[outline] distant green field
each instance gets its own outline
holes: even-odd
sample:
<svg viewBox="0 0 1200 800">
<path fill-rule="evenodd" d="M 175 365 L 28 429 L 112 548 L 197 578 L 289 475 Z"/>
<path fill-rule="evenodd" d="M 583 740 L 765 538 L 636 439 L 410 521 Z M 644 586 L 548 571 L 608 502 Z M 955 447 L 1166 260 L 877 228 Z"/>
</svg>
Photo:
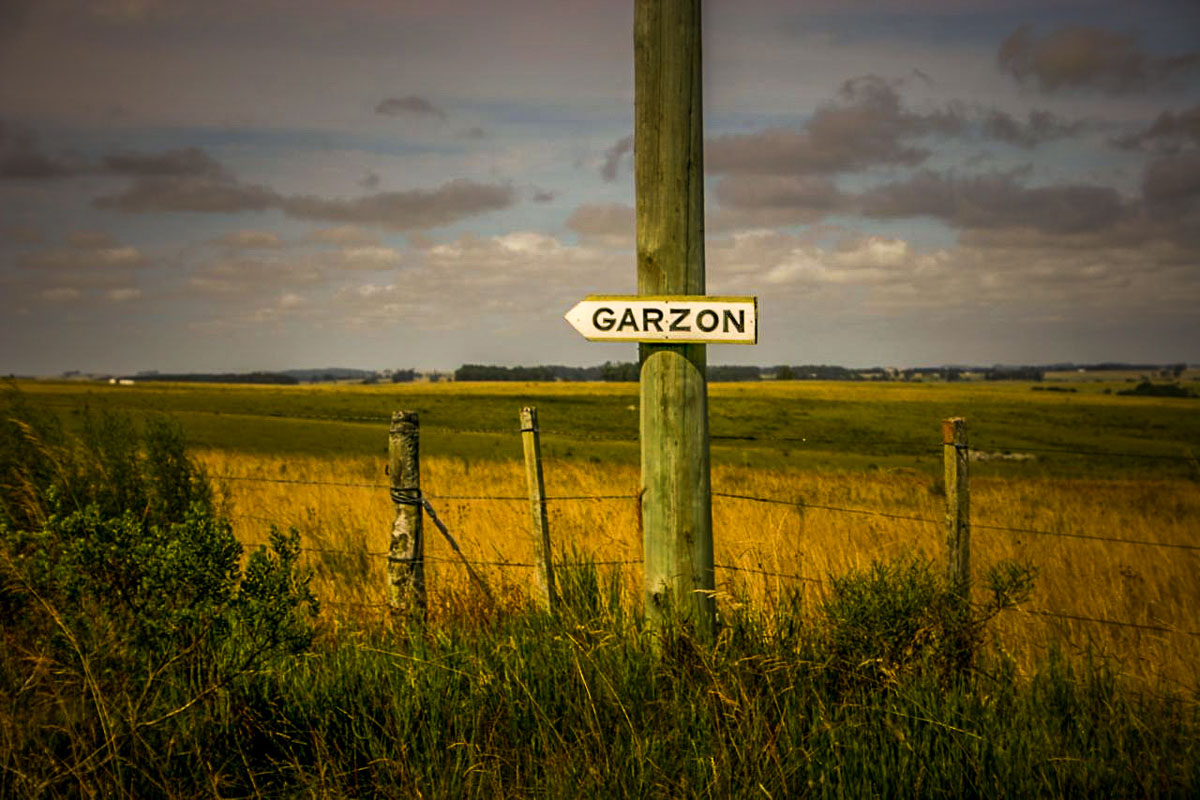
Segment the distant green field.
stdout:
<svg viewBox="0 0 1200 800">
<path fill-rule="evenodd" d="M 1017 382 L 915 383 L 774 382 L 710 385 L 710 424 L 714 462 L 771 468 L 936 470 L 940 461 L 940 420 L 950 416 L 967 416 L 972 448 L 993 457 L 975 464 L 978 474 L 1197 477 L 1200 452 L 1200 399 L 1116 396 L 1128 384 L 1123 376 L 1115 380 L 1074 383 L 1075 392 L 1046 391 L 1052 385 Z M 356 455 L 382 454 L 386 447 L 388 418 L 393 410 L 408 409 L 420 412 L 424 452 L 471 460 L 520 458 L 517 412 L 524 405 L 538 406 L 548 457 L 631 463 L 637 462 L 638 390 L 635 384 L 562 383 L 255 386 L 145 383 L 127 386 L 77 382 L 21 381 L 14 385 L 32 404 L 51 409 L 78 425 L 83 409 L 143 414 L 162 411 L 178 418 L 195 447 L 254 453 Z M 1022 460 L 1001 460 L 996 454 L 1023 454 Z"/>
</svg>

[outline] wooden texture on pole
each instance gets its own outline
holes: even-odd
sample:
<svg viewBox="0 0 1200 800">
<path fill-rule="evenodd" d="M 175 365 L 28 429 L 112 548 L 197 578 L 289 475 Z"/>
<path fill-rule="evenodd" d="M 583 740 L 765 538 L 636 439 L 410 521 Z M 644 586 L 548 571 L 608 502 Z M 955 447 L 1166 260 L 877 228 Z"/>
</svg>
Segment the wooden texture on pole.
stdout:
<svg viewBox="0 0 1200 800">
<path fill-rule="evenodd" d="M 520 419 L 531 516 L 534 554 L 538 587 L 537 598 L 544 609 L 553 610 L 557 604 L 557 600 L 549 531 L 537 412 L 535 407 L 526 407 L 520 410 Z"/>
<path fill-rule="evenodd" d="M 389 432 L 389 456 L 388 469 L 392 498 L 395 504 L 396 516 L 391 531 L 387 571 L 387 599 L 393 609 L 408 613 L 424 614 L 426 607 L 426 596 L 424 566 L 424 544 L 419 454 L 419 422 L 417 412 L 397 411 L 392 416 Z"/>
<path fill-rule="evenodd" d="M 944 478 L 946 494 L 946 525 L 948 560 L 948 579 L 957 592 L 965 598 L 969 596 L 971 579 L 970 568 L 970 525 L 969 456 L 966 421 L 963 417 L 943 420 L 942 429 L 944 464 Z"/>
<path fill-rule="evenodd" d="M 701 0 L 634 0 L 635 110 L 634 155 L 636 194 L 638 292 L 642 295 L 703 295 L 705 291 L 701 25 Z M 709 638 L 715 630 L 715 611 L 705 345 L 641 344 L 641 409 L 642 507 L 646 610 L 651 622 L 660 622 L 665 609 L 690 621 L 698 635 Z"/>
</svg>

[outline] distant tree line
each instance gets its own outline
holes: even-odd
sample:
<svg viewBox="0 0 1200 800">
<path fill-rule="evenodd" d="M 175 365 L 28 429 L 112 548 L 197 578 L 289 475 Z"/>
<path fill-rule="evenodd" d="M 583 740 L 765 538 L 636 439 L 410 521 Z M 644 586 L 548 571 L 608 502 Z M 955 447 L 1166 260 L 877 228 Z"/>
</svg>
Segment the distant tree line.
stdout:
<svg viewBox="0 0 1200 800">
<path fill-rule="evenodd" d="M 1014 367 L 998 367 L 985 370 L 984 375 L 985 380 L 992 381 L 1008 380 L 1041 382 L 1044 377 L 1044 368 L 1028 366 Z"/>
<path fill-rule="evenodd" d="M 863 380 L 864 371 L 852 370 L 841 366 L 825 365 L 812 365 L 790 366 L 785 365 L 772 368 L 776 380 Z M 880 367 L 877 372 L 882 373 L 883 371 Z"/>
<path fill-rule="evenodd" d="M 293 376 L 285 373 L 258 371 L 246 373 L 182 373 L 178 374 L 154 373 L 138 374 L 135 379 L 140 382 L 182 382 L 291 385 L 299 384 L 300 380 Z"/>
</svg>

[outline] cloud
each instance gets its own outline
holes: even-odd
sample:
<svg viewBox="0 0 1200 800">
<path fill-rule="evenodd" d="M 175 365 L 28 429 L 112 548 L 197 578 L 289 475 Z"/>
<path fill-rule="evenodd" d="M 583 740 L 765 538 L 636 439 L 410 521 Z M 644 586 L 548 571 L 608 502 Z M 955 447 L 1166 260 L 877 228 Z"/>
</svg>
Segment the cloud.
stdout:
<svg viewBox="0 0 1200 800">
<path fill-rule="evenodd" d="M 220 168 L 209 169 L 207 159 L 172 157 L 153 162 L 135 160 L 124 162 L 126 169 L 140 168 L 142 172 L 124 189 L 116 194 L 98 197 L 92 201 L 95 207 L 133 213 L 156 213 L 179 212 L 214 213 L 277 210 L 295 218 L 382 226 L 396 231 L 416 230 L 444 226 L 466 217 L 512 206 L 517 196 L 508 184 L 483 184 L 464 179 L 452 180 L 435 189 L 375 193 L 352 199 L 327 199 L 309 195 L 283 195 L 266 186 L 244 184 Z M 188 173 L 164 172 L 168 165 L 190 166 Z"/>
<path fill-rule="evenodd" d="M 708 141 L 705 152 L 706 171 L 713 173 L 732 173 L 762 175 L 818 175 L 859 170 L 876 165 L 917 166 L 930 156 L 929 150 L 909 144 L 911 140 L 934 134 L 948 136 L 960 133 L 966 125 L 965 112 L 953 105 L 924 114 L 903 108 L 895 83 L 873 75 L 847 80 L 842 86 L 835 101 L 821 106 L 803 129 L 772 128 L 757 133 L 720 136 Z"/>
<path fill-rule="evenodd" d="M 858 207 L 865 216 L 884 219 L 925 216 L 940 219 L 954 227 L 964 229 L 1026 227 L 1047 233 L 1072 234 L 1099 230 L 1118 222 L 1126 210 L 1120 196 L 1113 188 L 1079 184 L 1025 187 L 1014 172 L 997 172 L 959 178 L 954 174 L 923 170 L 904 180 L 888 183 L 866 190 L 857 197 Z"/>
<path fill-rule="evenodd" d="M 516 193 L 509 184 L 483 184 L 464 179 L 455 179 L 435 189 L 379 193 L 348 200 L 333 200 L 307 196 L 294 196 L 280 199 L 274 204 L 290 216 L 299 218 L 358 224 L 378 225 L 396 231 L 417 230 L 440 227 L 470 216 L 509 207 L 515 203 Z"/>
<path fill-rule="evenodd" d="M 105 294 L 105 298 L 111 302 L 118 303 L 128 302 L 141 298 L 143 294 L 140 289 L 133 287 L 122 287 L 108 290 Z"/>
<path fill-rule="evenodd" d="M 1051 93 L 1062 90 L 1091 89 L 1111 94 L 1130 93 L 1161 85 L 1178 76 L 1184 76 L 1200 68 L 1200 52 L 1196 51 L 1165 58 L 1153 56 L 1140 49 L 1134 36 L 1091 26 L 1071 25 L 1061 27 L 1040 38 L 1036 37 L 1029 23 L 1017 28 L 1000 46 L 997 55 L 999 67 L 1025 85 L 1035 85 L 1043 92 Z"/>
<path fill-rule="evenodd" d="M 4 240 L 16 244 L 40 244 L 44 242 L 45 238 L 41 230 L 33 227 L 24 226 L 6 227 L 2 232 Z"/>
<path fill-rule="evenodd" d="M 985 136 L 1027 149 L 1031 149 L 1045 142 L 1077 135 L 1085 125 L 1080 121 L 1066 121 L 1051 112 L 1043 110 L 1030 111 L 1026 122 L 1022 123 L 1007 113 L 998 109 L 993 109 L 985 115 L 982 125 L 982 131 Z"/>
<path fill-rule="evenodd" d="M 68 243 L 73 248 L 81 250 L 97 250 L 115 248 L 119 246 L 116 240 L 109 233 L 102 231 L 82 230 L 73 232 L 68 235 Z"/>
<path fill-rule="evenodd" d="M 277 293 L 284 287 L 321 284 L 327 281 L 328 276 L 325 270 L 307 260 L 271 256 L 266 258 L 250 257 L 238 257 L 222 258 L 203 265 L 195 270 L 187 282 L 188 286 L 199 293 L 242 300 L 254 298 L 264 292 Z"/>
<path fill-rule="evenodd" d="M 285 199 L 267 187 L 256 185 L 245 185 L 230 177 L 218 177 L 206 175 L 146 175 L 136 179 L 122 191 L 114 195 L 103 196 L 93 200 L 93 205 L 98 208 L 134 213 L 191 212 L 218 213 L 233 213 L 245 211 L 262 211 L 279 207 Z"/>
<path fill-rule="evenodd" d="M 87 172 L 89 168 L 85 160 L 77 156 L 52 156 L 41 151 L 35 134 L 27 128 L 0 120 L 0 179 L 42 180 L 69 177 Z"/>
<path fill-rule="evenodd" d="M 606 181 L 611 182 L 616 180 L 622 159 L 633 152 L 633 136 L 629 135 L 619 140 L 605 152 L 600 171 L 601 177 Z"/>
<path fill-rule="evenodd" d="M 111 300 L 132 299 L 129 293 L 139 270 L 149 266 L 150 261 L 142 251 L 133 246 L 121 244 L 106 232 L 94 230 L 73 231 L 68 237 L 68 246 L 51 248 L 24 254 L 15 262 L 25 273 L 14 280 L 16 291 L 58 302 L 77 300 L 89 295 Z"/>
<path fill-rule="evenodd" d="M 1119 148 L 1129 150 L 1146 150 L 1172 154 L 1178 153 L 1187 146 L 1200 146 L 1200 104 L 1178 113 L 1168 110 L 1164 111 L 1145 129 L 1136 133 L 1112 139 L 1112 143 Z"/>
<path fill-rule="evenodd" d="M 257 230 L 240 230 L 228 232 L 214 242 L 235 249 L 277 249 L 283 246 L 283 242 L 279 235 L 273 232 Z"/>
<path fill-rule="evenodd" d="M 220 165 L 201 149 L 193 147 L 174 149 L 155 154 L 124 151 L 103 156 L 98 163 L 74 154 L 49 155 L 41 150 L 36 135 L 29 129 L 0 120 L 0 178 L 38 180 L 66 178 L 91 174 L 101 174 L 136 177 L 149 176 L 200 176 L 218 180 L 230 180 Z"/>
<path fill-rule="evenodd" d="M 362 245 L 379 245 L 380 241 L 377 235 L 357 225 L 345 225 L 337 227 L 322 229 L 311 232 L 306 237 L 309 241 L 321 243 L 345 246 Z"/>
<path fill-rule="evenodd" d="M 104 156 L 102 162 L 105 171 L 118 175 L 139 176 L 201 176 L 216 179 L 228 179 L 229 177 L 221 165 L 200 148 L 188 147 L 164 151 L 156 154 L 121 152 Z"/>
<path fill-rule="evenodd" d="M 636 227 L 634 207 L 626 204 L 584 204 L 575 209 L 565 223 L 567 229 L 576 234 L 582 239 L 610 246 L 626 246 L 631 247 L 635 244 Z"/>
<path fill-rule="evenodd" d="M 839 204 L 841 195 L 833 181 L 824 176 L 805 176 L 801 177 L 787 175 L 783 176 L 733 176 L 723 179 L 716 188 L 716 197 L 723 206 L 752 209 L 811 209 L 822 214 L 827 213 Z"/>
<path fill-rule="evenodd" d="M 119 268 L 136 268 L 148 265 L 148 259 L 140 250 L 131 246 L 122 246 L 113 244 L 114 246 L 58 248 L 25 255 L 18 262 L 22 267 L 38 270 L 70 270 L 95 274 L 100 274 L 104 271 Z"/>
<path fill-rule="evenodd" d="M 1165 157 L 1150 162 L 1144 171 L 1142 183 L 1143 196 L 1148 212 L 1159 218 L 1180 218 L 1186 215 L 1200 218 L 1200 170 L 1200 151 L 1193 151 L 1184 154 Z M 1193 219 L 1199 224 L 1200 219 Z"/>
<path fill-rule="evenodd" d="M 384 99 L 375 108 L 375 113 L 390 116 L 400 116 L 433 117 L 443 121 L 447 119 L 447 113 L 428 100 L 417 96 L 409 95 L 404 97 Z"/>
<path fill-rule="evenodd" d="M 381 185 L 381 177 L 376 173 L 372 171 L 367 173 L 359 183 L 359 186 L 369 191 L 373 191 Z"/>
<path fill-rule="evenodd" d="M 823 176 L 798 176 L 736 175 L 723 177 L 715 188 L 715 197 L 719 205 L 715 210 L 709 212 L 706 227 L 710 230 L 717 231 L 764 227 L 781 227 L 815 222 L 846 207 L 848 199 L 830 178 Z"/>
<path fill-rule="evenodd" d="M 379 270 L 392 269 L 401 263 L 402 257 L 400 252 L 390 247 L 369 246 L 348 247 L 336 253 L 334 261 L 338 267 L 356 270 Z"/>
<path fill-rule="evenodd" d="M 68 302 L 80 299 L 82 294 L 79 290 L 72 287 L 58 287 L 44 290 L 39 295 L 44 299 L 53 302 Z"/>
</svg>

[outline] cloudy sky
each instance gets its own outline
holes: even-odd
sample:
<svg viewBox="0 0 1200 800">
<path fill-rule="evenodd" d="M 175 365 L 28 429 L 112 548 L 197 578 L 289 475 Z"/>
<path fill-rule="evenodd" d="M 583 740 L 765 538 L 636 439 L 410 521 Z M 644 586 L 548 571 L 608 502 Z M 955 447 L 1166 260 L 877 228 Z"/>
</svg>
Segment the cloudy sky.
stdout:
<svg viewBox="0 0 1200 800">
<path fill-rule="evenodd" d="M 0 372 L 242 370 L 321 366 L 452 368 L 464 362 L 589 364 L 636 358 L 633 345 L 585 343 L 561 318 L 586 293 L 635 293 L 632 157 L 632 0 L 0 0 Z M 760 345 L 711 347 L 711 363 L 890 365 L 1122 360 L 1200 362 L 1200 3 L 1181 2 L 707 0 L 704 25 L 708 292 L 760 296 Z"/>
</svg>

